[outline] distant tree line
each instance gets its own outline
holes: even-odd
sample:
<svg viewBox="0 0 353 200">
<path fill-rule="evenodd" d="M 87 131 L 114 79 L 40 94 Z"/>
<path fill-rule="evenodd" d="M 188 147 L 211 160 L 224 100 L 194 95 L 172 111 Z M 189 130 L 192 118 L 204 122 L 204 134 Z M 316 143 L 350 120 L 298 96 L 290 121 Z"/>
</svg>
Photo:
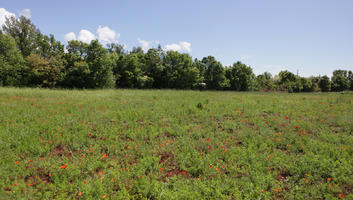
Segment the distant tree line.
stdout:
<svg viewBox="0 0 353 200">
<path fill-rule="evenodd" d="M 7 19 L 0 33 L 0 86 L 66 88 L 146 88 L 195 89 L 246 91 L 280 91 L 297 92 L 336 91 L 353 90 L 353 76 L 352 71 L 342 70 L 335 70 L 332 77 L 325 76 L 305 78 L 297 76 L 289 71 L 282 71 L 274 77 L 268 72 L 256 76 L 250 67 L 238 61 L 231 66 L 224 66 L 212 56 L 205 57 L 201 60 L 193 59 L 189 54 L 172 51 L 164 51 L 161 47 L 149 49 L 145 54 L 141 47 L 136 47 L 128 53 L 122 45 L 113 43 L 104 47 L 95 39 L 88 44 L 78 41 L 69 41 L 66 47 L 55 39 L 53 35 L 45 35 L 28 19 L 23 16 L 17 19 L 13 17 Z"/>
</svg>

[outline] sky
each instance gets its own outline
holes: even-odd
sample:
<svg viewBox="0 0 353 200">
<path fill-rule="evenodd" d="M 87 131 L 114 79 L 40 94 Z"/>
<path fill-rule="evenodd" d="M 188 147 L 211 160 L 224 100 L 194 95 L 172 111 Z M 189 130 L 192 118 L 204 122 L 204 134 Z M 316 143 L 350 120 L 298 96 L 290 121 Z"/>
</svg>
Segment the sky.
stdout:
<svg viewBox="0 0 353 200">
<path fill-rule="evenodd" d="M 21 15 L 31 18 L 32 22 L 45 34 L 54 34 L 57 39 L 67 45 L 67 40 L 75 39 L 87 42 L 93 39 L 97 39 L 103 44 L 114 42 L 125 45 L 128 51 L 137 46 L 141 46 L 145 50 L 160 45 L 166 50 L 173 50 L 188 53 L 194 58 L 200 59 L 211 54 L 224 65 L 229 66 L 235 62 L 240 61 L 252 67 L 255 74 L 260 74 L 266 71 L 270 72 L 274 75 L 283 70 L 287 70 L 305 77 L 313 75 L 326 75 L 331 76 L 333 71 L 337 69 L 353 70 L 353 0 L 216 0 L 147 0 L 102 0 L 98 1 L 66 0 L 55 1 L 45 0 L 30 1 L 26 0 L 0 0 L 0 25 L 4 20 L 5 16 L 13 15 L 17 17 Z"/>
</svg>

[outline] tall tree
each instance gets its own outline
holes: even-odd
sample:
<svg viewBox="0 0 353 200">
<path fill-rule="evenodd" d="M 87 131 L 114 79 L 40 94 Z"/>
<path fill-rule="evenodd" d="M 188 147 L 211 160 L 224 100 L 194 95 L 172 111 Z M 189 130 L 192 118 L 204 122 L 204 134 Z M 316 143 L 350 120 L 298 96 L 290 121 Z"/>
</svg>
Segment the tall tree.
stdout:
<svg viewBox="0 0 353 200">
<path fill-rule="evenodd" d="M 31 20 L 23 16 L 22 16 L 18 19 L 12 16 L 12 17 L 6 19 L 5 23 L 3 26 L 3 30 L 5 34 L 9 34 L 10 35 L 15 39 L 17 46 L 21 52 L 24 58 L 28 56 L 36 49 L 38 45 L 36 41 L 36 39 L 40 33 L 39 29 L 36 28 L 34 24 L 31 23 Z"/>
<path fill-rule="evenodd" d="M 19 50 L 17 49 L 15 40 L 11 37 L 11 36 L 0 33 L 0 85 L 7 86 L 20 86 L 22 83 L 23 68 L 24 62 L 23 58 Z"/>
<path fill-rule="evenodd" d="M 221 89 L 228 88 L 230 85 L 229 81 L 225 76 L 225 70 L 221 63 L 216 60 L 213 56 L 207 56 L 209 57 L 205 57 L 202 59 L 202 63 L 204 63 L 206 68 L 205 73 L 205 79 L 207 86 L 208 89 Z"/>
<path fill-rule="evenodd" d="M 227 78 L 230 82 L 230 89 L 240 91 L 246 91 L 250 90 L 253 84 L 255 77 L 255 76 L 252 71 L 251 67 L 248 66 L 238 61 L 239 62 L 234 63 L 232 67 L 226 69 L 226 76 Z"/>
<path fill-rule="evenodd" d="M 321 77 L 319 81 L 319 84 L 318 84 L 322 92 L 329 92 L 331 88 L 331 84 L 330 79 L 328 76 L 325 75 Z"/>
<path fill-rule="evenodd" d="M 336 70 L 333 72 L 332 81 L 332 91 L 342 91 L 347 90 L 349 89 L 350 85 L 348 77 L 348 71 L 346 70 Z"/>
</svg>

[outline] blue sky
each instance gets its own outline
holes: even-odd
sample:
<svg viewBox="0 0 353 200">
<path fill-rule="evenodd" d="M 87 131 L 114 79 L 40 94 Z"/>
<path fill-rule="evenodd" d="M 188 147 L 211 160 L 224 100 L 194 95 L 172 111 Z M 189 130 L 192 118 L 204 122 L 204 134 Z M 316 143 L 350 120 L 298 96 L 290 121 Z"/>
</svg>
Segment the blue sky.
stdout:
<svg viewBox="0 0 353 200">
<path fill-rule="evenodd" d="M 268 71 L 276 75 L 281 69 L 287 69 L 302 76 L 319 75 L 332 75 L 332 71 L 336 69 L 344 69 L 353 70 L 353 0 L 297 0 L 293 1 L 285 0 L 245 0 L 241 1 L 233 0 L 179 0 L 175 1 L 167 0 L 157 0 L 139 1 L 135 0 L 115 1 L 102 0 L 93 2 L 77 0 L 46 1 L 42 0 L 30 1 L 11 0 L 1 2 L 0 7 L 17 16 L 21 14 L 30 15 L 33 23 L 45 34 L 54 34 L 56 38 L 66 44 L 67 34 L 73 32 L 76 39 L 86 40 L 92 37 L 102 39 L 102 41 L 116 41 L 127 46 L 128 51 L 134 46 L 155 47 L 159 42 L 165 49 L 172 49 L 190 53 L 195 58 L 201 58 L 205 56 L 212 55 L 227 66 L 239 60 L 252 67 L 256 74 Z"/>
</svg>

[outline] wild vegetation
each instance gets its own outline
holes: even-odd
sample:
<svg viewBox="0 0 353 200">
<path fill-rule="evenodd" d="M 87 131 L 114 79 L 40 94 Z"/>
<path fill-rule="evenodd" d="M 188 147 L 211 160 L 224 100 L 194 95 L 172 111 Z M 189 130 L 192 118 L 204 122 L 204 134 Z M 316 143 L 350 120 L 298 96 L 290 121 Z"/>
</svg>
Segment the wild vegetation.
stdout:
<svg viewBox="0 0 353 200">
<path fill-rule="evenodd" d="M 353 97 L 352 93 L 302 93 L 298 94 L 278 93 L 237 93 L 226 91 L 125 90 L 64 90 L 0 88 L 0 199 L 250 199 L 353 199 Z M 78 66 L 88 66 L 82 63 Z"/>
<path fill-rule="evenodd" d="M 274 77 L 268 72 L 256 76 L 253 72 L 251 67 L 238 61 L 231 66 L 224 66 L 212 56 L 205 57 L 200 60 L 192 58 L 189 54 L 172 51 L 165 51 L 160 47 L 152 48 L 145 52 L 139 46 L 129 52 L 125 50 L 122 45 L 113 43 L 104 47 L 95 39 L 89 44 L 73 40 L 69 42 L 66 48 L 52 35 L 48 36 L 41 33 L 39 29 L 28 19 L 22 16 L 18 20 L 14 17 L 8 19 L 0 32 L 0 86 L 33 87 L 62 88 L 152 88 L 159 89 L 163 88 L 176 89 L 198 89 L 203 88 L 211 90 L 258 91 L 318 92 L 353 90 L 353 72 L 346 70 L 335 70 L 331 79 L 327 76 L 312 77 L 306 78 L 298 76 L 288 71 L 282 71 Z"/>
</svg>

